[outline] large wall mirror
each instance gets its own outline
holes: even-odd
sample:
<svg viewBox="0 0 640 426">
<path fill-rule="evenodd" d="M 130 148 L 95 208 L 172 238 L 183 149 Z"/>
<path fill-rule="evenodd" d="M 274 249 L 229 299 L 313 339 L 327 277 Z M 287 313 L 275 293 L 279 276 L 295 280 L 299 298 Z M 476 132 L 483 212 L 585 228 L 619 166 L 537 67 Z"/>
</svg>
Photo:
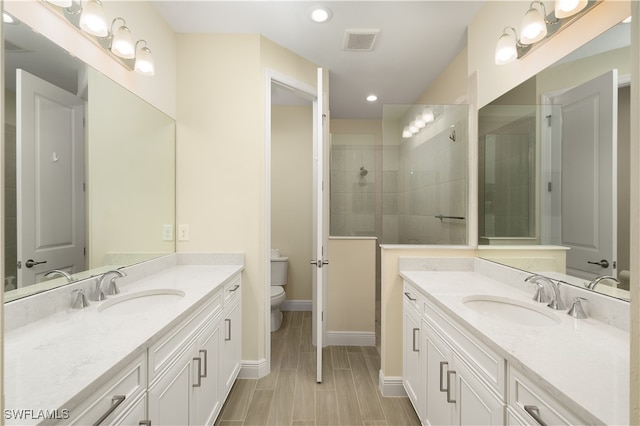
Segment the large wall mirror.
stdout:
<svg viewBox="0 0 640 426">
<path fill-rule="evenodd" d="M 4 25 L 5 65 L 5 187 L 5 250 L 4 269 L 6 302 L 100 273 L 105 270 L 135 263 L 175 251 L 173 231 L 175 220 L 175 121 L 163 113 L 71 55 L 46 38 L 22 23 Z"/>
<path fill-rule="evenodd" d="M 629 300 L 630 239 L 630 165 L 629 161 L 630 105 L 630 25 L 622 22 L 483 108 L 479 112 L 479 234 L 480 256 L 549 276 L 573 285 L 584 286 L 601 276 L 614 277 L 600 280 L 592 290 Z M 516 256 L 498 255 L 497 245 L 560 253 L 560 262 L 524 262 Z"/>
</svg>

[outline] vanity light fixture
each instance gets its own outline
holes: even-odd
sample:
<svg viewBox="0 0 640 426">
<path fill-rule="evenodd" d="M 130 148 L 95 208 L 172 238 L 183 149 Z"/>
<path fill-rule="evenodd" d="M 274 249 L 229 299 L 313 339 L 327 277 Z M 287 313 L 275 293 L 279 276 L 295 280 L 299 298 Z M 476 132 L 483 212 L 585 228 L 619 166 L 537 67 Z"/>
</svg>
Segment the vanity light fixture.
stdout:
<svg viewBox="0 0 640 426">
<path fill-rule="evenodd" d="M 582 10 L 587 6 L 588 2 L 587 0 L 555 0 L 555 5 L 554 9 L 556 17 L 561 19 L 566 18 L 572 16 L 576 14 Z"/>
<path fill-rule="evenodd" d="M 521 34 L 520 43 L 527 45 L 535 43 L 543 39 L 548 34 L 546 16 L 546 10 L 544 4 L 540 1 L 533 1 L 523 18 L 521 26 Z M 534 7 L 538 4 L 541 9 Z"/>
<path fill-rule="evenodd" d="M 109 28 L 102 4 L 100 0 L 81 0 L 75 3 L 71 0 L 43 0 L 44 2 L 58 7 L 69 23 L 85 33 L 95 37 L 89 37 L 99 46 L 103 48 L 116 60 L 128 70 L 132 70 L 142 75 L 151 76 L 155 75 L 155 68 L 153 56 L 146 40 L 139 40 L 135 44 L 130 30 L 124 18 L 118 16 L 112 20 Z"/>
<path fill-rule="evenodd" d="M 409 124 L 403 127 L 402 138 L 409 138 L 421 132 L 425 128 L 435 121 L 436 117 L 436 114 L 433 108 L 427 107 L 417 114 L 413 120 L 411 120 Z"/>
<path fill-rule="evenodd" d="M 81 3 L 81 8 L 79 24 L 80 28 L 86 32 L 97 37 L 108 37 L 108 30 L 106 17 L 100 0 L 86 0 Z"/>
<path fill-rule="evenodd" d="M 110 48 L 111 52 L 120 57 L 126 59 L 133 59 L 135 56 L 135 48 L 130 29 L 126 26 L 126 22 L 121 16 L 113 19 L 111 26 L 111 31 L 110 35 L 111 39 L 111 43 Z M 113 31 L 114 25 L 119 19 L 123 24 L 116 29 L 118 30 Z"/>
<path fill-rule="evenodd" d="M 540 43 L 550 38 L 556 33 L 570 25 L 594 7 L 605 0 L 556 0 L 554 11 L 547 15 L 544 3 L 539 0 L 534 0 L 530 4 L 522 20 L 519 37 L 515 28 L 511 26 L 505 27 L 496 45 L 494 62 L 498 65 L 507 64 L 526 55 L 536 43 Z"/>
<path fill-rule="evenodd" d="M 403 129 L 402 136 L 404 138 L 409 138 L 413 136 L 413 134 L 409 128 L 409 126 L 405 126 Z"/>
<path fill-rule="evenodd" d="M 144 40 L 140 40 L 136 42 L 135 49 L 136 52 L 134 70 L 139 73 L 143 75 L 153 76 L 155 72 L 154 60 L 150 50 L 147 46 L 147 42 Z M 144 46 L 138 50 L 138 45 L 144 42 Z"/>
</svg>

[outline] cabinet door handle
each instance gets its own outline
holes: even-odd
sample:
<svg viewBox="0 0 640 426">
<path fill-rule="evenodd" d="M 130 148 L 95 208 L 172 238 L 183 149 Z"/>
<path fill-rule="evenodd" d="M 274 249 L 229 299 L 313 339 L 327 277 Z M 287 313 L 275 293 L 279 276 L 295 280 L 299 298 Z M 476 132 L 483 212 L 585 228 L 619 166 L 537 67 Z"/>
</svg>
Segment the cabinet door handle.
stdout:
<svg viewBox="0 0 640 426">
<path fill-rule="evenodd" d="M 417 299 L 412 297 L 410 293 L 408 292 L 404 292 L 405 296 L 411 301 L 416 301 Z"/>
<path fill-rule="evenodd" d="M 228 337 L 229 338 L 225 337 L 225 341 L 231 341 L 231 319 L 225 319 L 225 323 L 227 324 Z"/>
<path fill-rule="evenodd" d="M 539 409 L 537 406 L 531 405 L 525 405 L 524 408 L 527 413 L 532 417 L 534 418 L 537 423 L 541 426 L 547 426 L 546 422 L 543 421 L 540 415 Z"/>
<path fill-rule="evenodd" d="M 233 288 L 228 290 L 230 292 L 234 292 L 241 286 L 236 284 Z"/>
<path fill-rule="evenodd" d="M 419 352 L 419 348 L 416 348 L 416 331 L 418 331 L 421 329 L 417 328 L 413 328 L 413 348 L 412 348 L 414 352 Z"/>
<path fill-rule="evenodd" d="M 440 374 L 439 379 L 440 391 L 443 392 L 448 392 L 447 387 L 446 389 L 443 385 L 443 366 L 446 366 L 448 371 L 448 362 L 444 361 L 441 361 L 440 364 Z"/>
<path fill-rule="evenodd" d="M 99 425 L 108 417 L 125 401 L 126 397 L 125 395 L 115 395 L 114 397 L 113 395 L 111 402 L 112 404 L 108 410 L 95 422 L 93 426 L 97 426 Z"/>
<path fill-rule="evenodd" d="M 447 388 L 446 392 L 447 400 L 448 403 L 456 403 L 456 399 L 451 399 L 450 391 L 451 393 L 451 376 L 456 374 L 456 370 L 448 370 L 447 373 Z"/>
<path fill-rule="evenodd" d="M 142 420 L 139 422 L 139 426 L 152 426 L 152 424 L 151 420 Z"/>
<path fill-rule="evenodd" d="M 207 350 L 202 349 L 198 351 L 200 352 L 199 353 L 203 355 L 204 363 L 204 371 L 201 377 L 204 378 L 208 377 L 207 376 L 207 367 L 208 361 Z"/>
<path fill-rule="evenodd" d="M 193 360 L 198 362 L 198 366 L 197 383 L 195 383 L 191 386 L 196 387 L 200 387 L 201 385 L 201 377 L 202 379 L 201 370 L 202 362 L 201 358 L 197 357 L 194 357 Z"/>
</svg>

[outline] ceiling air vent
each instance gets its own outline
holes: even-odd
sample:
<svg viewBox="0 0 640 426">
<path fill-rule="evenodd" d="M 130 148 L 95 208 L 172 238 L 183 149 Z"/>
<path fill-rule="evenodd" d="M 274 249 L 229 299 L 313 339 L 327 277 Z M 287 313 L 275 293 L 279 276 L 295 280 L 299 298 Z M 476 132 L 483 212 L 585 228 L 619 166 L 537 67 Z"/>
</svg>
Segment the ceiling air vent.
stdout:
<svg viewBox="0 0 640 426">
<path fill-rule="evenodd" d="M 375 41 L 380 31 L 379 29 L 349 29 L 345 31 L 345 36 L 344 34 L 342 49 L 346 51 L 369 51 L 373 50 Z"/>
</svg>

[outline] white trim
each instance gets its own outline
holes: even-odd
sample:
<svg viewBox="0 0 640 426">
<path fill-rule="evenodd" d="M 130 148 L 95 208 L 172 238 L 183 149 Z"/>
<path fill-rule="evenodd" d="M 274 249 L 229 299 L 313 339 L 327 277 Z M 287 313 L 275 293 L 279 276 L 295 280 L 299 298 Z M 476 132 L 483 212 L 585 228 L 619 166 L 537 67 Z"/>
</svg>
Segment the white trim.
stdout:
<svg viewBox="0 0 640 426">
<path fill-rule="evenodd" d="M 327 331 L 326 336 L 327 340 L 326 345 L 329 346 L 375 346 L 375 332 L 355 331 Z"/>
<path fill-rule="evenodd" d="M 265 68 L 265 124 L 264 147 L 265 151 L 264 184 L 265 195 L 264 234 L 263 270 L 266 271 L 264 275 L 264 351 L 265 357 L 257 368 L 258 377 L 263 377 L 270 373 L 271 359 L 271 302 L 269 298 L 271 282 L 270 272 L 271 262 L 271 156 L 271 106 L 272 99 L 271 86 L 273 82 L 294 91 L 299 95 L 307 99 L 313 100 L 315 106 L 317 102 L 317 89 L 289 77 L 272 69 Z M 253 369 L 251 362 L 245 367 L 243 361 L 243 367 L 240 373 L 241 377 L 245 368 L 249 369 L 246 374 Z"/>
<path fill-rule="evenodd" d="M 382 371 L 383 370 L 379 370 L 379 388 L 383 397 L 406 397 L 407 395 L 403 385 L 403 381 L 402 377 L 385 377 Z"/>
<path fill-rule="evenodd" d="M 285 300 L 281 307 L 281 311 L 312 311 L 312 300 Z"/>
<path fill-rule="evenodd" d="M 265 358 L 258 360 L 241 360 L 241 368 L 237 377 L 237 378 L 242 379 L 258 379 L 264 377 L 269 374 L 270 366 Z"/>
</svg>

